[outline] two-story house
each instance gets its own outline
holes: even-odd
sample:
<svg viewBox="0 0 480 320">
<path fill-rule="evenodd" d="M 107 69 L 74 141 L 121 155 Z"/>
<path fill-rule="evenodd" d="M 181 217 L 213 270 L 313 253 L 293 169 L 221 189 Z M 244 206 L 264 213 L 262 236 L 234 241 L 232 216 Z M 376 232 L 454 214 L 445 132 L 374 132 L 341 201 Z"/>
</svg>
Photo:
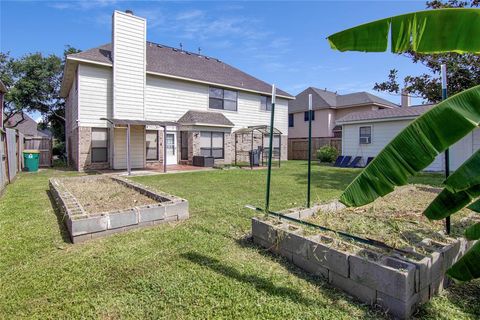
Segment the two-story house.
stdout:
<svg viewBox="0 0 480 320">
<path fill-rule="evenodd" d="M 324 145 L 332 145 L 341 150 L 342 127 L 335 124 L 336 120 L 354 112 L 367 111 L 396 108 L 398 105 L 374 95 L 366 92 L 358 92 L 347 94 L 339 94 L 327 90 L 309 87 L 297 95 L 294 100 L 288 101 L 288 136 L 289 144 L 288 149 L 289 155 L 289 159 L 307 159 L 307 151 L 308 125 L 309 117 L 308 108 L 309 94 L 312 94 L 312 133 L 313 153 L 320 147 Z"/>
<path fill-rule="evenodd" d="M 69 163 L 78 170 L 93 169 L 110 169 L 143 168 L 162 166 L 165 158 L 166 164 L 191 163 L 194 155 L 214 156 L 216 164 L 228 164 L 234 161 L 235 131 L 250 126 L 269 124 L 272 86 L 217 59 L 202 55 L 146 41 L 147 21 L 143 18 L 134 15 L 131 11 L 124 12 L 114 11 L 112 21 L 112 40 L 109 44 L 67 56 L 60 96 L 66 97 L 66 140 Z M 286 160 L 288 103 L 293 97 L 284 91 L 276 89 L 275 128 L 282 132 L 282 157 Z"/>
</svg>

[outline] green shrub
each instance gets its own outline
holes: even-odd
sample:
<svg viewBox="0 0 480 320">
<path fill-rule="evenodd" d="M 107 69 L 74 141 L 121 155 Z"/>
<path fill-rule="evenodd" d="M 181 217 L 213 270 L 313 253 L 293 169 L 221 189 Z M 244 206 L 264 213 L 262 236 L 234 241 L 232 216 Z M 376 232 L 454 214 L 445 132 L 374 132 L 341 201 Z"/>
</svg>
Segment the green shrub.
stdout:
<svg viewBox="0 0 480 320">
<path fill-rule="evenodd" d="M 337 149 L 331 146 L 326 145 L 317 150 L 317 158 L 322 162 L 327 162 L 331 163 L 335 161 L 338 155 L 338 153 Z"/>
</svg>

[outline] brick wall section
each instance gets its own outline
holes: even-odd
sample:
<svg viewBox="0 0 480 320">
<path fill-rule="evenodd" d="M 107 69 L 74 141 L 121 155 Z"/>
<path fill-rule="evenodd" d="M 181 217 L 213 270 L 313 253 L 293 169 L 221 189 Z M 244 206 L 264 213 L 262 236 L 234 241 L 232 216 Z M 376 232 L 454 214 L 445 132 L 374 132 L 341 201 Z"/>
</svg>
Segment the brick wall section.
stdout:
<svg viewBox="0 0 480 320">
<path fill-rule="evenodd" d="M 109 162 L 101 163 L 91 163 L 91 127 L 78 127 L 79 137 L 79 157 L 78 155 L 79 168 L 78 166 L 79 171 L 90 170 L 102 169 L 106 169 L 110 168 Z M 108 153 L 112 153 L 111 147 Z M 108 146 L 113 146 L 110 142 Z"/>
<path fill-rule="evenodd" d="M 73 243 L 77 243 L 140 227 L 151 226 L 162 223 L 188 219 L 189 215 L 189 206 L 187 200 L 171 195 L 164 193 L 155 191 L 142 185 L 129 180 L 115 177 L 110 177 L 115 181 L 122 184 L 158 201 L 158 204 L 140 206 L 118 211 L 91 213 L 87 213 L 76 199 L 74 195 L 69 192 L 62 183 L 63 179 L 92 179 L 105 178 L 102 176 L 90 176 L 86 177 L 64 178 L 53 178 L 49 180 L 50 191 L 57 205 L 59 211 L 62 215 Z"/>
<path fill-rule="evenodd" d="M 305 271 L 324 278 L 328 282 L 365 303 L 380 305 L 393 315 L 401 319 L 408 319 L 419 305 L 426 302 L 449 285 L 444 273 L 453 263 L 457 261 L 474 242 L 468 242 L 463 239 L 458 239 L 449 245 L 427 240 L 419 244 L 430 249 L 431 254 L 426 256 L 416 254 L 415 258 L 392 254 L 382 254 L 359 247 L 348 252 L 341 251 L 332 246 L 334 240 L 324 235 L 304 236 L 302 229 L 280 220 L 264 220 L 252 218 L 252 235 L 254 242 L 277 254 L 281 255 Z"/>
</svg>

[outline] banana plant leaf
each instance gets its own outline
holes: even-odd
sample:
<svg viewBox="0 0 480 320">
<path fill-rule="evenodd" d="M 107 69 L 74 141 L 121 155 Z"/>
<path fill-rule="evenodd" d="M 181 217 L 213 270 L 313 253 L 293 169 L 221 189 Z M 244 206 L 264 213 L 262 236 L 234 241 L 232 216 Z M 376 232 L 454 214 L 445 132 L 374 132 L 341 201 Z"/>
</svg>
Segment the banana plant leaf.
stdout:
<svg viewBox="0 0 480 320">
<path fill-rule="evenodd" d="M 394 187 L 406 184 L 409 177 L 425 168 L 432 163 L 436 156 L 477 127 L 480 123 L 480 86 L 476 86 L 455 95 L 440 103 L 408 125 L 403 131 L 398 134 L 352 182 L 341 195 L 340 201 L 348 206 L 360 206 L 370 203 L 380 196 L 383 196 L 393 191 Z"/>
<path fill-rule="evenodd" d="M 360 25 L 331 35 L 327 38 L 332 49 L 344 51 L 383 52 L 387 50 L 389 31 L 391 36 L 391 52 L 400 53 L 410 50 L 420 53 L 433 53 L 452 52 L 463 53 L 468 52 L 480 54 L 480 10 L 467 8 L 448 8 L 415 12 L 387 18 Z"/>
<path fill-rule="evenodd" d="M 480 241 L 477 241 L 475 245 L 471 249 L 466 252 L 464 256 L 460 259 L 448 270 L 447 269 L 447 274 L 454 279 L 463 282 L 472 280 L 480 277 L 480 268 L 478 267 L 480 264 Z"/>
<path fill-rule="evenodd" d="M 469 240 L 476 240 L 480 239 L 480 221 L 479 223 L 475 223 L 475 224 L 467 228 L 465 232 L 465 237 Z"/>
<path fill-rule="evenodd" d="M 478 199 L 469 206 L 468 205 L 468 209 L 472 210 L 476 212 L 480 213 L 480 199 Z"/>
<path fill-rule="evenodd" d="M 423 213 L 427 218 L 434 220 L 439 220 L 449 216 L 454 213 L 468 205 L 472 200 L 480 196 L 480 185 L 476 185 L 468 189 L 457 192 L 451 192 L 448 188 L 443 189 L 441 193 L 433 200 Z"/>
<path fill-rule="evenodd" d="M 475 185 L 480 184 L 480 149 L 468 159 L 451 175 L 443 182 L 449 190 L 453 192 L 456 192 L 467 189 Z"/>
</svg>

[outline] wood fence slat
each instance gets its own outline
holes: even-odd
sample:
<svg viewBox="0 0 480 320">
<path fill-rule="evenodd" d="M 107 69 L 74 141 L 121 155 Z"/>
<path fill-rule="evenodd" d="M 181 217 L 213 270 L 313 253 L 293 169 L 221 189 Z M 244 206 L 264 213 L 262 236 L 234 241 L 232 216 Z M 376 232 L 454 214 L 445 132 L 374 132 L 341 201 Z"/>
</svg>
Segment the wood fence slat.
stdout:
<svg viewBox="0 0 480 320">
<path fill-rule="evenodd" d="M 40 153 L 40 160 L 39 167 L 48 167 L 52 166 L 52 139 L 47 137 L 25 137 L 24 149 L 33 150 L 38 150 Z"/>
</svg>

